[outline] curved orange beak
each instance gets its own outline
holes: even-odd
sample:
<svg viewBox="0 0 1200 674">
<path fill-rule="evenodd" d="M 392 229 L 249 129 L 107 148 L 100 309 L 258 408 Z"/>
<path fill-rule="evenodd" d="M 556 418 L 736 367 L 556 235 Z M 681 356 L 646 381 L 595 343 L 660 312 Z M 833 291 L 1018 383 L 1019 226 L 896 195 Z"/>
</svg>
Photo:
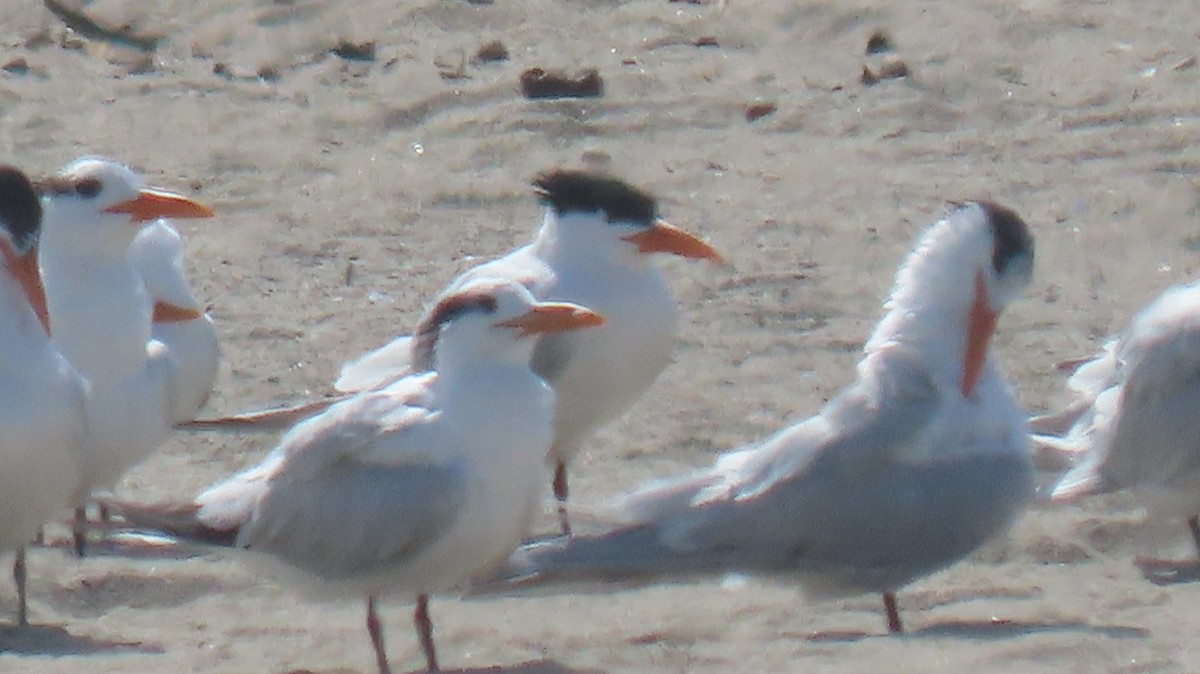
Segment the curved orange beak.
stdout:
<svg viewBox="0 0 1200 674">
<path fill-rule="evenodd" d="M 46 333 L 50 334 L 48 311 L 44 289 L 41 279 L 37 258 L 37 247 L 33 247 L 23 255 L 17 256 L 5 240 L 0 246 L 7 266 L 11 274 L 18 282 L 22 288 L 30 305 Z"/>
<path fill-rule="evenodd" d="M 966 346 L 960 390 L 964 397 L 971 397 L 982 373 L 983 366 L 986 361 L 990 340 L 997 326 L 998 315 L 988 306 L 985 283 L 981 272 L 976 275 L 974 297 L 969 314 Z"/>
<path fill-rule="evenodd" d="M 185 322 L 198 319 L 203 317 L 203 313 L 197 309 L 183 307 L 166 302 L 158 301 L 154 303 L 152 317 L 152 323 L 156 324 Z"/>
<path fill-rule="evenodd" d="M 662 219 L 658 219 L 651 228 L 622 238 L 636 245 L 640 253 L 648 254 L 655 253 L 667 253 L 694 259 L 708 259 L 723 265 L 724 259 L 718 251 L 702 240 Z"/>
<path fill-rule="evenodd" d="M 161 218 L 205 218 L 214 216 L 212 209 L 196 201 L 175 193 L 149 188 L 145 188 L 133 199 L 118 203 L 103 210 L 107 213 L 129 213 L 133 223 L 142 223 Z"/>
<path fill-rule="evenodd" d="M 553 333 L 574 330 L 603 325 L 605 321 L 602 316 L 590 310 L 575 304 L 556 302 L 547 302 L 537 305 L 524 315 L 496 323 L 498 327 L 517 328 L 522 336 Z"/>
</svg>

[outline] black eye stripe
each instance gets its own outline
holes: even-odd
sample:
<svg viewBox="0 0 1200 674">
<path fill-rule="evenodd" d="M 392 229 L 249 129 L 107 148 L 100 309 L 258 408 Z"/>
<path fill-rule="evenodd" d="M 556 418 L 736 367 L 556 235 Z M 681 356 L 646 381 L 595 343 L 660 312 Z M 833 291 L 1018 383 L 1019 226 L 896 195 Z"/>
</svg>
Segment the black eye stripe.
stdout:
<svg viewBox="0 0 1200 674">
<path fill-rule="evenodd" d="M 978 204 L 987 212 L 995 240 L 992 258 L 993 267 L 997 273 L 1003 273 L 1010 261 L 1019 255 L 1025 254 L 1033 255 L 1033 237 L 1028 226 L 1015 211 L 993 202 L 982 201 Z"/>
<path fill-rule="evenodd" d="M 75 191 L 74 183 L 70 180 L 64 177 L 54 176 L 40 181 L 35 185 L 40 193 L 50 195 L 56 195 L 69 194 Z"/>
<path fill-rule="evenodd" d="M 496 298 L 486 294 L 459 294 L 442 300 L 429 314 L 427 318 L 418 326 L 415 332 L 413 348 L 413 363 L 419 372 L 432 369 L 434 365 L 434 351 L 442 326 L 465 314 L 473 312 L 494 313 L 498 306 Z"/>
<path fill-rule="evenodd" d="M 101 191 L 102 187 L 101 181 L 96 178 L 82 178 L 75 182 L 75 191 L 81 196 L 89 198 L 96 196 Z"/>
</svg>

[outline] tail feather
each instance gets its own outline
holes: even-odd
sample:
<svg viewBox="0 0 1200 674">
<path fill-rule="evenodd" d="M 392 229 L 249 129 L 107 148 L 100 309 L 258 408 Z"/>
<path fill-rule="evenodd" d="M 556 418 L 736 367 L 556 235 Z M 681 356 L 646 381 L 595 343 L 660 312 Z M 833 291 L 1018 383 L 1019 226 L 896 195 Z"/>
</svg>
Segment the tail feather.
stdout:
<svg viewBox="0 0 1200 674">
<path fill-rule="evenodd" d="M 602 584 L 609 590 L 613 584 L 625 587 L 637 587 L 653 583 L 686 581 L 694 577 L 724 571 L 720 557 L 704 551 L 682 551 L 665 546 L 656 527 L 647 525 L 624 528 L 607 534 L 595 536 L 556 537 L 527 543 L 514 552 L 505 565 L 487 577 L 473 581 L 469 595 L 505 594 L 539 588 Z"/>
<path fill-rule="evenodd" d="M 346 392 L 358 392 L 380 388 L 412 372 L 412 337 L 400 336 L 383 346 L 360 357 L 356 360 L 343 365 L 338 380 L 333 384 L 336 390 Z"/>
<path fill-rule="evenodd" d="M 1072 437 L 1060 437 L 1052 435 L 1031 434 L 1030 437 L 1035 465 L 1039 470 L 1058 473 L 1065 471 L 1078 464 L 1087 454 L 1090 448 L 1087 444 L 1080 442 L 1078 438 Z"/>
<path fill-rule="evenodd" d="M 322 412 L 329 407 L 353 396 L 347 393 L 322 399 L 280 408 L 242 413 L 224 417 L 201 419 L 175 424 L 174 429 L 189 431 L 236 431 L 269 432 L 285 430 L 304 420 Z"/>
<path fill-rule="evenodd" d="M 1029 424 L 1032 432 L 1043 435 L 1065 435 L 1083 415 L 1090 405 L 1088 401 L 1080 400 L 1057 412 L 1031 417 Z"/>
<path fill-rule="evenodd" d="M 1053 369 L 1058 372 L 1074 371 L 1084 364 L 1096 359 L 1096 354 L 1086 356 L 1076 357 L 1059 361 L 1053 364 Z"/>
<path fill-rule="evenodd" d="M 1054 487 L 1051 496 L 1051 503 L 1070 503 L 1086 496 L 1103 493 L 1108 490 L 1101 475 L 1096 472 L 1092 466 L 1084 464 L 1068 472 Z"/>
<path fill-rule="evenodd" d="M 214 527 L 199 518 L 200 505 L 194 503 L 180 504 L 162 504 L 142 505 L 110 498 L 103 498 L 98 501 L 113 514 L 122 518 L 126 524 L 124 528 L 165 534 L 186 541 L 226 547 L 235 547 L 238 534 L 238 528 L 222 528 Z"/>
</svg>

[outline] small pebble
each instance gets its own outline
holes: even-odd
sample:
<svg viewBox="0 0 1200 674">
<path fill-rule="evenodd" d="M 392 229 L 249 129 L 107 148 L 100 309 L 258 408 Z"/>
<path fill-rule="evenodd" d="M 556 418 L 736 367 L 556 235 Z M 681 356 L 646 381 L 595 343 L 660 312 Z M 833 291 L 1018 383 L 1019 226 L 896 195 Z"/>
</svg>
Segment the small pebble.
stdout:
<svg viewBox="0 0 1200 674">
<path fill-rule="evenodd" d="M 893 51 L 894 48 L 891 40 L 885 32 L 881 30 L 876 30 L 868 40 L 865 54 L 870 55 L 881 54 Z"/>
<path fill-rule="evenodd" d="M 603 94 L 603 82 L 598 71 L 593 68 L 582 71 L 573 77 L 559 71 L 546 71 L 541 68 L 533 68 L 523 72 L 520 77 L 520 85 L 523 96 L 530 99 L 574 97 L 597 97 Z"/>
<path fill-rule="evenodd" d="M 748 122 L 753 122 L 758 120 L 773 113 L 777 110 L 776 104 L 769 102 L 763 102 L 750 105 L 745 109 L 745 117 Z"/>
<path fill-rule="evenodd" d="M 374 61 L 376 54 L 376 41 L 368 41 L 357 43 L 342 39 L 338 43 L 331 51 L 336 55 L 346 60 L 361 61 Z"/>
<path fill-rule="evenodd" d="M 499 40 L 494 40 L 481 46 L 477 51 L 474 58 L 474 62 L 485 63 L 509 60 L 509 52 L 503 43 Z"/>
</svg>

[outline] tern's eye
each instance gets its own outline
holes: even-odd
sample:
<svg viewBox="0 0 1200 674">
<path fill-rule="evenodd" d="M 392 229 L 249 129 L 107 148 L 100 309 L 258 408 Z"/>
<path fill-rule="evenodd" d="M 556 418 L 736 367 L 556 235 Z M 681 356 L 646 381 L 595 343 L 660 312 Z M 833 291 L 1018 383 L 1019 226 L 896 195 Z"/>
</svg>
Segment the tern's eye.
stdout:
<svg viewBox="0 0 1200 674">
<path fill-rule="evenodd" d="M 95 197 L 101 190 L 102 185 L 99 179 L 93 178 L 82 178 L 75 183 L 75 191 L 81 196 L 88 198 Z"/>
</svg>

